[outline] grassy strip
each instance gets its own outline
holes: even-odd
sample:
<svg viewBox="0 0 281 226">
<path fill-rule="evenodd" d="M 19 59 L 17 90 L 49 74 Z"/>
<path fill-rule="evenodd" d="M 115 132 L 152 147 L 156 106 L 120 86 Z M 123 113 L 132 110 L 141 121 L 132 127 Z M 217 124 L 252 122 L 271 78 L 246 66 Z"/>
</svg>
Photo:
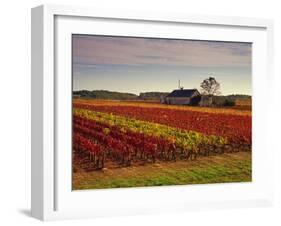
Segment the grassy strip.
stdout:
<svg viewBox="0 0 281 226">
<path fill-rule="evenodd" d="M 182 161 L 174 163 L 166 163 L 142 166 L 126 168 L 110 169 L 103 171 L 96 171 L 88 173 L 74 173 L 73 178 L 73 189 L 89 189 L 110 188 L 133 187 L 153 186 L 174 185 L 199 184 L 214 183 L 237 182 L 247 182 L 251 181 L 251 176 L 252 172 L 251 167 L 251 153 L 244 153 L 226 154 L 227 155 L 213 156 L 209 157 L 207 161 L 204 159 L 189 163 Z"/>
</svg>

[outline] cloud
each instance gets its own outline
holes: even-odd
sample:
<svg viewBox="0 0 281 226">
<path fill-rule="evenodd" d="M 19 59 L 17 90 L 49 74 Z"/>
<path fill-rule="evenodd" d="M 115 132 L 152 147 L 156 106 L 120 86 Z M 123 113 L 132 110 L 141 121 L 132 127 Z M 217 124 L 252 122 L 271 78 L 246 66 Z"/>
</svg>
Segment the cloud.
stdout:
<svg viewBox="0 0 281 226">
<path fill-rule="evenodd" d="M 73 63 L 76 65 L 83 65 L 86 67 L 96 67 L 99 65 L 122 65 L 126 66 L 130 65 L 135 66 L 158 65 L 173 66 L 220 67 L 225 67 L 229 66 L 234 67 L 243 67 L 251 65 L 251 43 L 245 43 L 223 42 L 205 41 L 183 40 L 171 40 L 163 39 L 141 38 L 115 37 L 103 36 L 73 35 Z"/>
</svg>

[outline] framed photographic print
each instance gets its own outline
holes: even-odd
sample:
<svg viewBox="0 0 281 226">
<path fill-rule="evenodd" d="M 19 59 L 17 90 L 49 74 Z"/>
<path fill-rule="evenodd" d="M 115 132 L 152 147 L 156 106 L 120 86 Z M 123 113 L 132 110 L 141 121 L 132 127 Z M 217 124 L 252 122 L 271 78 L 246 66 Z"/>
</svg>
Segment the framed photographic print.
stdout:
<svg viewBox="0 0 281 226">
<path fill-rule="evenodd" d="M 266 120 L 272 81 L 272 36 L 273 24 L 271 20 L 244 18 L 186 15 L 145 12 L 128 12 L 60 6 L 45 5 L 32 9 L 32 216 L 45 220 L 167 212 L 200 209 L 259 206 L 270 205 L 272 201 L 272 179 L 268 176 L 272 171 L 272 153 L 266 141 Z"/>
</svg>

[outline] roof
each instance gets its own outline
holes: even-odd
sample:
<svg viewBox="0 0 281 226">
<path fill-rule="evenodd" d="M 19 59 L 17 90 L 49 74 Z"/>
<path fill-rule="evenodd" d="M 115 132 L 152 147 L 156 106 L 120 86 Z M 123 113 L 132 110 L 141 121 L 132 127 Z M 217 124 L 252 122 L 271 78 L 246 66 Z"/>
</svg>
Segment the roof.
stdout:
<svg viewBox="0 0 281 226">
<path fill-rule="evenodd" d="M 165 97 L 190 97 L 197 91 L 198 93 L 198 90 L 196 89 L 177 89 L 179 90 L 174 90 L 169 94 Z"/>
</svg>

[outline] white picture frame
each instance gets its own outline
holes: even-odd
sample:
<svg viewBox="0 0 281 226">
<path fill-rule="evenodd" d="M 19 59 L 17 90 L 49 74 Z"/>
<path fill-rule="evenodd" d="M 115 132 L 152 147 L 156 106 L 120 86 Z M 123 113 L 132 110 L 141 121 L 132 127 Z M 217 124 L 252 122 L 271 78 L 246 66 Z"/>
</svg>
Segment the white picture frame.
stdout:
<svg viewBox="0 0 281 226">
<path fill-rule="evenodd" d="M 271 205 L 273 201 L 273 184 L 272 177 L 268 176 L 272 173 L 273 154 L 265 139 L 258 139 L 266 136 L 266 124 L 267 110 L 272 103 L 268 102 L 265 106 L 261 88 L 270 95 L 273 81 L 272 67 L 273 59 L 273 24 L 272 20 L 233 17 L 190 15 L 163 13 L 108 10 L 66 6 L 44 5 L 32 9 L 32 187 L 32 193 L 31 212 L 33 217 L 43 220 L 49 220 L 94 217 L 181 211 L 201 209 L 248 207 Z M 167 28 L 174 29 L 176 37 L 196 39 L 222 40 L 249 41 L 256 43 L 253 49 L 253 159 L 253 182 L 242 184 L 237 183 L 229 184 L 193 185 L 179 186 L 98 190 L 73 192 L 70 187 L 71 162 L 67 153 L 71 153 L 69 138 L 62 139 L 61 133 L 68 135 L 71 127 L 67 120 L 71 113 L 70 90 L 71 84 L 70 73 L 71 48 L 69 44 L 69 35 L 76 32 L 83 33 L 95 33 L 111 35 L 121 35 L 164 37 L 168 37 Z M 193 35 L 188 37 L 180 32 L 186 26 L 194 30 Z M 157 33 L 153 30 L 156 26 L 164 28 Z M 140 26 L 139 30 L 132 28 Z M 113 29 L 119 26 L 120 29 Z M 266 154 L 261 153 L 266 150 Z"/>
</svg>

